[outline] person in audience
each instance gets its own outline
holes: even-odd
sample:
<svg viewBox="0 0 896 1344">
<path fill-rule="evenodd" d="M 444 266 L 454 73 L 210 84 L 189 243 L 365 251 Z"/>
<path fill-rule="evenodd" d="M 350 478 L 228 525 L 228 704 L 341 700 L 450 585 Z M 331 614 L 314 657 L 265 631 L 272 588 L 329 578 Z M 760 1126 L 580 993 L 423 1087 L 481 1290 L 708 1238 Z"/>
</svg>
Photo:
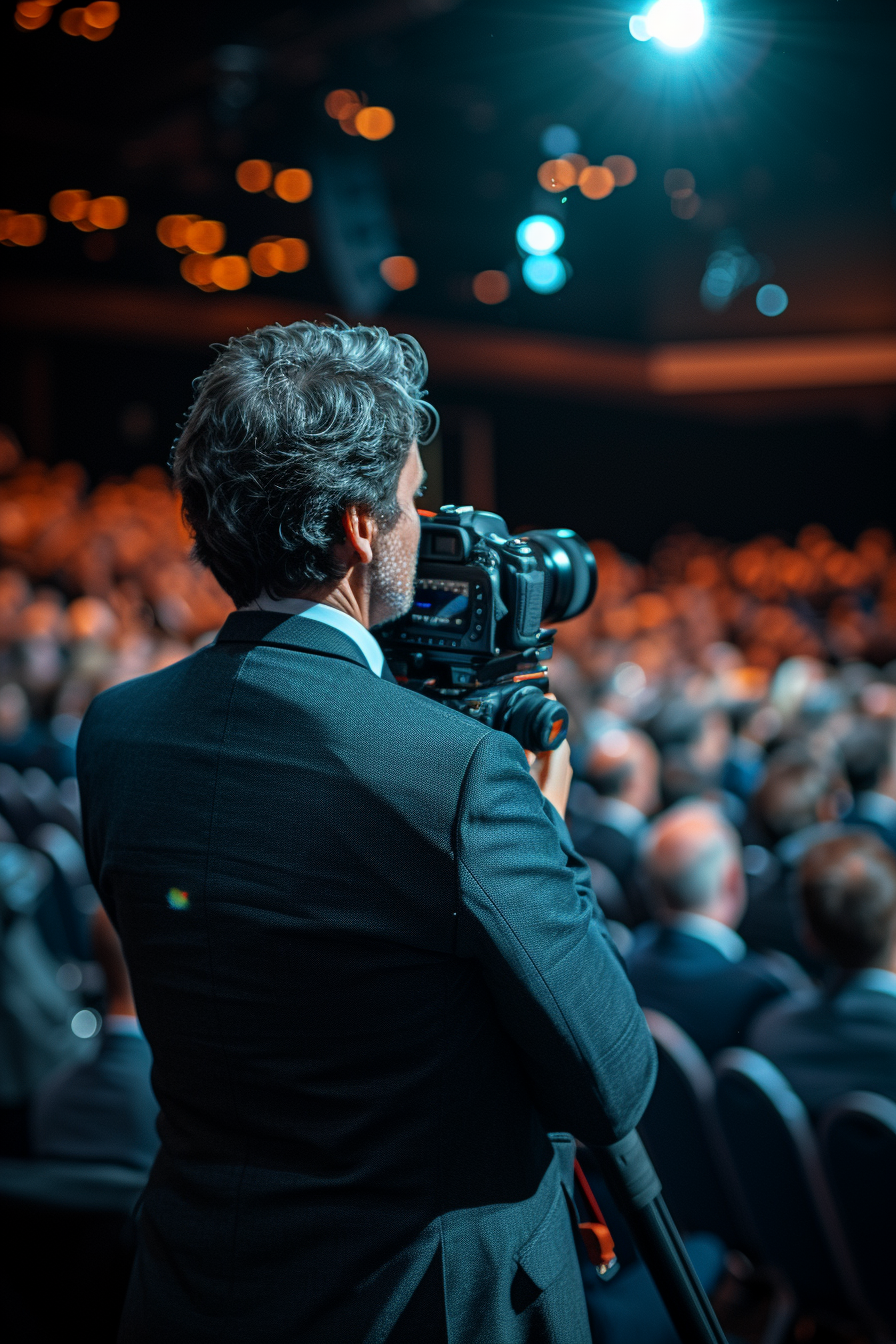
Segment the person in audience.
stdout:
<svg viewBox="0 0 896 1344">
<path fill-rule="evenodd" d="M 896 857 L 876 836 L 856 831 L 820 842 L 806 854 L 799 872 L 800 895 L 809 939 L 824 953 L 836 973 L 829 987 L 807 991 L 770 1007 L 753 1023 L 748 1036 L 749 1045 L 776 1063 L 812 1113 L 818 1113 L 829 1101 L 851 1090 L 876 1092 L 896 1101 Z"/>
<path fill-rule="evenodd" d="M 159 1145 L 155 1124 L 158 1108 L 150 1083 L 152 1055 L 138 1024 L 129 977 L 118 937 L 101 905 L 92 918 L 93 953 L 106 978 L 106 1009 L 98 1051 L 93 1059 L 53 1074 L 36 1093 L 32 1114 L 32 1153 L 36 1157 L 107 1162 L 149 1170 Z"/>
<path fill-rule="evenodd" d="M 635 864 L 638 840 L 649 818 L 659 808 L 659 754 L 647 734 L 624 726 L 609 726 L 590 745 L 585 755 L 582 778 L 573 784 L 566 819 L 576 848 L 585 858 L 598 861 L 607 868 L 624 890 L 629 884 Z"/>
<path fill-rule="evenodd" d="M 710 1058 L 724 1047 L 742 1044 L 748 1025 L 762 1007 L 805 981 L 795 966 L 774 964 L 760 955 L 749 951 L 736 930 L 745 909 L 746 893 L 739 836 L 714 806 L 703 802 L 685 802 L 675 805 L 651 825 L 642 853 L 645 875 L 656 918 L 637 929 L 626 964 L 641 1006 L 664 1013 L 675 1021 Z"/>
<path fill-rule="evenodd" d="M 894 766 L 894 734 L 892 721 L 859 719 L 840 744 L 846 772 L 854 800 L 853 806 L 843 819 L 846 826 L 860 826 L 876 833 L 891 849 L 896 850 L 896 770 Z"/>
</svg>

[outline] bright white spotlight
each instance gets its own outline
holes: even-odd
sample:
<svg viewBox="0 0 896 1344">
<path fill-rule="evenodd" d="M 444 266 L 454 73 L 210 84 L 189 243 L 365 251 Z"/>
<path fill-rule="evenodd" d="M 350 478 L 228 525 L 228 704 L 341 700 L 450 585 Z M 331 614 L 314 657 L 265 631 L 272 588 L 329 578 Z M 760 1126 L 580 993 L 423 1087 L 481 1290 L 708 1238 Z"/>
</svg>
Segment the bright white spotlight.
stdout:
<svg viewBox="0 0 896 1344">
<path fill-rule="evenodd" d="M 632 36 L 637 40 L 643 42 L 650 40 L 651 34 L 648 29 L 646 17 L 642 14 L 632 15 L 629 22 L 629 30 Z"/>
<path fill-rule="evenodd" d="M 552 253 L 545 255 L 530 255 L 523 261 L 522 272 L 524 281 L 529 288 L 538 294 L 548 294 L 555 293 L 565 285 L 567 278 L 567 271 L 562 259 Z"/>
<path fill-rule="evenodd" d="M 557 251 L 564 241 L 565 232 L 561 223 L 553 217 L 545 215 L 534 215 L 522 220 L 516 232 L 516 240 L 521 250 L 535 257 L 544 257 Z"/>
<path fill-rule="evenodd" d="M 703 36 L 706 20 L 702 0 L 657 0 L 644 16 L 646 30 L 649 37 L 655 38 L 665 46 L 675 49 L 684 49 L 693 46 Z"/>
</svg>

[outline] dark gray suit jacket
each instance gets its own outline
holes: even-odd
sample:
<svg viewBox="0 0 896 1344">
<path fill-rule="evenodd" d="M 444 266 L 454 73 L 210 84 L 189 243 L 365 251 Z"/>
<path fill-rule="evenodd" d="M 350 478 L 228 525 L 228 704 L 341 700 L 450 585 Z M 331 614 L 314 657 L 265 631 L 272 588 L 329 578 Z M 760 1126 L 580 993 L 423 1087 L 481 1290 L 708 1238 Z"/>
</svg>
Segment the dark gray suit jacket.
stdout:
<svg viewBox="0 0 896 1344">
<path fill-rule="evenodd" d="M 781 1000 L 757 1018 L 749 1034 L 748 1044 L 774 1062 L 812 1113 L 816 1114 L 838 1096 L 857 1090 L 875 1092 L 896 1101 L 896 996 L 861 984 L 850 979 L 835 993 L 819 990 Z"/>
<path fill-rule="evenodd" d="M 93 701 L 78 746 L 87 857 L 93 880 L 123 940 L 142 1026 L 152 1047 L 162 1149 L 150 1179 L 122 1338 L 170 1344 L 259 1340 L 353 1344 L 401 1337 L 403 1312 L 428 1323 L 416 1340 L 586 1343 L 587 1323 L 566 1200 L 571 1178 L 572 1144 L 546 1136 L 556 1128 L 595 1144 L 614 1140 L 637 1123 L 652 1090 L 656 1057 L 641 1014 L 561 820 L 539 795 L 517 742 L 373 674 L 353 640 L 319 623 L 268 611 L 232 614 L 214 645 L 164 671 L 115 687 Z"/>
</svg>

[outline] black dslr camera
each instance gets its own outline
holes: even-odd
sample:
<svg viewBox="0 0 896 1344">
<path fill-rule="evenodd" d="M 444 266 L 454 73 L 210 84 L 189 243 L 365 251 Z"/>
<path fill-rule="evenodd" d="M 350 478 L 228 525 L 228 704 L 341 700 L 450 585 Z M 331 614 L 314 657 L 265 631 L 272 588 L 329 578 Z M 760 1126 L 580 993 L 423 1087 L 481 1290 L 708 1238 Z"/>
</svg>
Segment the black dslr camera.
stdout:
<svg viewBox="0 0 896 1344">
<path fill-rule="evenodd" d="M 423 516 L 414 606 L 408 614 L 376 631 L 390 667 L 397 680 L 490 726 L 511 733 L 527 750 L 542 751 L 556 748 L 565 739 L 569 719 L 564 707 L 544 697 L 549 685 L 545 661 L 551 657 L 554 629 L 542 629 L 541 624 L 575 617 L 589 606 L 597 589 L 595 556 L 581 538 L 568 529 L 537 530 L 512 538 L 503 519 L 493 513 L 446 505 L 435 515 Z"/>
</svg>

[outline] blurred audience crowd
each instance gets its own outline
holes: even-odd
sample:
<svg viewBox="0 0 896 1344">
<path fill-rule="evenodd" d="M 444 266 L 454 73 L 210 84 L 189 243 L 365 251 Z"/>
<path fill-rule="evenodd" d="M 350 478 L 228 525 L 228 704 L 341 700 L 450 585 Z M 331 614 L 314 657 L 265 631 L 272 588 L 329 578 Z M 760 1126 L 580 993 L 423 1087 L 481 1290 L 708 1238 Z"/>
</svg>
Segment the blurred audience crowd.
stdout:
<svg viewBox="0 0 896 1344">
<path fill-rule="evenodd" d="M 643 1006 L 676 1022 L 709 1060 L 727 1047 L 751 1045 L 775 1062 L 813 1117 L 841 1093 L 860 1089 L 896 1100 L 896 560 L 890 534 L 870 528 L 849 551 L 816 524 L 804 528 L 792 547 L 771 536 L 736 547 L 683 531 L 660 542 L 648 566 L 623 557 L 609 542 L 594 542 L 601 583 L 593 608 L 558 631 L 551 685 L 570 711 L 575 776 L 566 817 Z M 0 437 L 0 1158 L 94 1161 L 146 1173 L 155 1151 L 149 1051 L 140 1034 L 114 932 L 99 909 L 81 854 L 74 748 L 80 721 L 93 696 L 108 685 L 167 666 L 214 636 L 232 605 L 210 576 L 190 561 L 190 541 L 165 472 L 152 466 L 88 490 L 81 466 L 24 461 L 11 439 Z"/>
</svg>

